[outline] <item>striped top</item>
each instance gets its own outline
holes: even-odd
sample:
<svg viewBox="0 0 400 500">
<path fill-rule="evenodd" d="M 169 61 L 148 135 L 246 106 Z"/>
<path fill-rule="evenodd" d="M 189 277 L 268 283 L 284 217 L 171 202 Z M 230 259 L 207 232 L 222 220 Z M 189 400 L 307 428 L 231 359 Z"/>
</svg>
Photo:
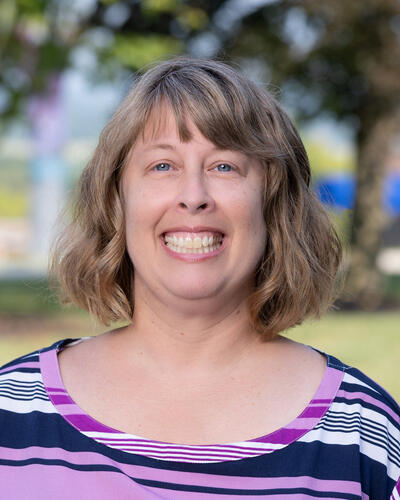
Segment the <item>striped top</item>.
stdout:
<svg viewBox="0 0 400 500">
<path fill-rule="evenodd" d="M 294 420 L 275 432 L 252 440 L 227 444 L 205 445 L 186 445 L 161 442 L 122 432 L 99 423 L 77 406 L 68 394 L 61 379 L 57 355 L 60 350 L 92 337 L 59 340 L 50 346 L 21 357 L 0 368 L 0 497 L 9 500 L 33 500 L 42 499 L 73 500 L 90 498 L 105 499 L 179 500 L 265 498 L 272 500 L 329 499 L 343 499 L 400 500 L 400 407 L 381 387 L 358 370 L 344 364 L 332 356 L 327 355 L 327 368 L 315 395 L 303 412 Z"/>
</svg>

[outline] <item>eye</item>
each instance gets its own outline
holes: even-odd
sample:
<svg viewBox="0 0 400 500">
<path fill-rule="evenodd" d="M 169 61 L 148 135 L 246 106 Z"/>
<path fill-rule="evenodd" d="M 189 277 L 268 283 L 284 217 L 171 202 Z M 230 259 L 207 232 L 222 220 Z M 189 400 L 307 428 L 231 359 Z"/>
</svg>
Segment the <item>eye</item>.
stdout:
<svg viewBox="0 0 400 500">
<path fill-rule="evenodd" d="M 169 171 L 170 167 L 171 166 L 167 163 L 159 163 L 152 168 L 157 171 L 164 172 Z"/>
<path fill-rule="evenodd" d="M 233 167 L 230 165 L 226 163 L 222 163 L 218 165 L 216 167 L 219 172 L 229 172 L 233 170 Z"/>
</svg>

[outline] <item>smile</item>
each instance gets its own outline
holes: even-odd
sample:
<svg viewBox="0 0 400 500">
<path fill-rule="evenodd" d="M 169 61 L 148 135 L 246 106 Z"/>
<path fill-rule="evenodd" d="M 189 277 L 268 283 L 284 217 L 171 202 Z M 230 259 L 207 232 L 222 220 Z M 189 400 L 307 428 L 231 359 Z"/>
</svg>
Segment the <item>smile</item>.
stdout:
<svg viewBox="0 0 400 500">
<path fill-rule="evenodd" d="M 193 233 L 185 232 L 164 233 L 162 237 L 165 247 L 169 251 L 168 253 L 181 257 L 191 257 L 197 260 L 206 257 L 211 257 L 218 254 L 222 248 L 224 240 L 224 235 L 220 233 L 204 232 Z"/>
</svg>

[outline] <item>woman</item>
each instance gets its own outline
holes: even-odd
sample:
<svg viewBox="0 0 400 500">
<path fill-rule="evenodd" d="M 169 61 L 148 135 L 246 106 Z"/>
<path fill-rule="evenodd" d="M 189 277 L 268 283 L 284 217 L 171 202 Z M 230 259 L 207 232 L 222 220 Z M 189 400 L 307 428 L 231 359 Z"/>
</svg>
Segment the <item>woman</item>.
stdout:
<svg viewBox="0 0 400 500">
<path fill-rule="evenodd" d="M 140 78 L 103 131 L 98 146 L 82 177 L 73 219 L 55 246 L 51 271 L 59 279 L 66 300 L 81 305 L 106 324 L 113 320 L 129 320 L 127 325 L 99 336 L 62 340 L 2 367 L 0 455 L 1 487 L 6 499 L 79 498 L 113 499 L 299 498 L 399 498 L 399 407 L 385 391 L 359 371 L 326 354 L 282 337 L 281 332 L 313 315 L 319 317 L 330 305 L 342 250 L 337 235 L 310 187 L 310 170 L 305 150 L 293 125 L 275 100 L 237 71 L 220 62 L 176 58 L 153 67 Z"/>
</svg>

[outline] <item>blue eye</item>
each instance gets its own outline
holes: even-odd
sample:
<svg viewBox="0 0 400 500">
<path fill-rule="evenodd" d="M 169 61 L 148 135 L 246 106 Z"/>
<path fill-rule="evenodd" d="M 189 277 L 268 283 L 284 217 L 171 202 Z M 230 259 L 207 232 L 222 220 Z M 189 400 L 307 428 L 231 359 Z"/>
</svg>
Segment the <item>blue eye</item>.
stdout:
<svg viewBox="0 0 400 500">
<path fill-rule="evenodd" d="M 223 163 L 222 163 L 218 165 L 217 168 L 219 172 L 230 172 L 232 169 L 231 165 Z"/>
<path fill-rule="evenodd" d="M 168 171 L 170 169 L 170 165 L 167 163 L 161 163 L 154 166 L 153 168 L 156 170 L 162 172 Z"/>
</svg>

